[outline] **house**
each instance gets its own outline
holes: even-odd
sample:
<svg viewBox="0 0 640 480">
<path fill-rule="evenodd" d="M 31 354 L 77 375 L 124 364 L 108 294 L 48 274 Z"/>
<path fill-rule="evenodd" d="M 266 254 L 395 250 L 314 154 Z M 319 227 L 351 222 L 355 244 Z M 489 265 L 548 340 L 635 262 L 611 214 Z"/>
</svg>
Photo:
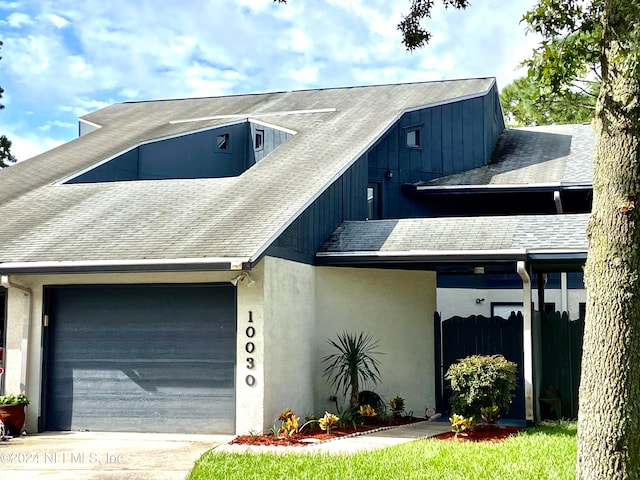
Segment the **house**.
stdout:
<svg viewBox="0 0 640 480">
<path fill-rule="evenodd" d="M 30 396 L 27 430 L 83 430 L 227 433 L 269 430 L 281 410 L 289 406 L 302 415 L 332 409 L 334 391 L 323 376 L 322 357 L 332 351 L 325 340 L 344 330 L 368 332 L 380 341 L 382 383 L 375 390 L 386 398 L 401 394 L 416 415 L 436 404 L 434 313 L 437 309 L 436 280 L 440 272 L 468 273 L 479 267 L 519 273 L 524 305 L 531 298 L 530 275 L 535 269 L 583 262 L 586 254 L 585 213 L 484 216 L 436 216 L 422 192 L 433 180 L 487 167 L 505 129 L 494 78 L 475 79 L 115 104 L 81 118 L 78 139 L 0 172 L 0 201 L 3 205 L 0 235 L 0 301 L 4 302 L 5 392 L 24 391 Z M 533 413 L 531 341 L 525 332 L 525 371 L 528 419 Z"/>
</svg>

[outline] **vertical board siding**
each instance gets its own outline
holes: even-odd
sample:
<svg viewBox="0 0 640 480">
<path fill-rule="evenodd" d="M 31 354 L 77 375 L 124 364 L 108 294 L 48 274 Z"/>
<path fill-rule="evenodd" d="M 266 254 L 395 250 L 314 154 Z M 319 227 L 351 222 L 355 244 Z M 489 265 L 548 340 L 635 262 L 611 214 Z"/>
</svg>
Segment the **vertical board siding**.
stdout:
<svg viewBox="0 0 640 480">
<path fill-rule="evenodd" d="M 126 153 L 71 180 L 66 183 L 86 183 L 120 181 L 204 178 L 215 178 L 237 176 L 265 157 L 290 138 L 292 134 L 268 127 L 264 127 L 247 122 L 185 135 L 142 145 Z M 225 150 L 217 149 L 217 135 L 229 134 L 229 147 Z M 253 148 L 256 128 L 264 131 L 263 146 L 259 149 Z"/>
<path fill-rule="evenodd" d="M 367 157 L 363 156 L 357 161 L 297 218 L 279 237 L 267 251 L 266 255 L 312 264 L 315 259 L 315 253 L 322 244 L 335 230 L 343 221 L 354 220 L 364 220 L 367 215 Z"/>
<path fill-rule="evenodd" d="M 402 185 L 406 183 L 415 183 L 461 172 L 488 164 L 494 146 L 504 127 L 497 89 L 493 89 L 484 96 L 417 110 L 405 113 L 367 153 L 369 182 L 380 182 L 383 201 L 381 212 L 382 218 L 398 218 L 410 216 L 423 216 L 428 214 L 425 206 L 403 194 Z M 418 126 L 421 130 L 421 144 L 419 148 L 406 147 L 406 130 Z"/>
</svg>

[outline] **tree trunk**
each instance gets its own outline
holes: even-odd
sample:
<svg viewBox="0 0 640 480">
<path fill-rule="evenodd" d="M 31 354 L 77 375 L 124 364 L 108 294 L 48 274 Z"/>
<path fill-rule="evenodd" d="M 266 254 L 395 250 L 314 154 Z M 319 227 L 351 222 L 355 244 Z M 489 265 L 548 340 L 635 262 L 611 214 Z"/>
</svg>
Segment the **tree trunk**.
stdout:
<svg viewBox="0 0 640 480">
<path fill-rule="evenodd" d="M 640 478 L 640 150 L 640 85 L 638 76 L 634 74 L 636 49 L 630 30 L 639 19 L 637 2 L 626 0 L 606 0 L 601 20 L 603 28 L 602 73 L 602 87 L 596 110 L 595 126 L 597 137 L 593 184 L 594 189 L 592 213 L 588 227 L 589 253 L 585 271 L 585 283 L 587 290 L 587 303 L 579 403 L 577 479 L 625 479 Z"/>
</svg>

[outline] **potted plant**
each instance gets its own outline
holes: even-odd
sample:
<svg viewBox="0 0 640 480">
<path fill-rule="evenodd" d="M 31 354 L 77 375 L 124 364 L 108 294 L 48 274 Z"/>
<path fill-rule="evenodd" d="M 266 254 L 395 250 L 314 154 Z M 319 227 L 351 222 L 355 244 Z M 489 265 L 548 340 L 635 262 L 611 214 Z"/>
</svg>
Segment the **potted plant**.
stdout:
<svg viewBox="0 0 640 480">
<path fill-rule="evenodd" d="M 23 394 L 12 395 L 0 395 L 0 419 L 4 424 L 7 431 L 12 435 L 19 435 L 24 427 L 25 419 L 25 408 L 29 403 L 27 396 Z"/>
</svg>

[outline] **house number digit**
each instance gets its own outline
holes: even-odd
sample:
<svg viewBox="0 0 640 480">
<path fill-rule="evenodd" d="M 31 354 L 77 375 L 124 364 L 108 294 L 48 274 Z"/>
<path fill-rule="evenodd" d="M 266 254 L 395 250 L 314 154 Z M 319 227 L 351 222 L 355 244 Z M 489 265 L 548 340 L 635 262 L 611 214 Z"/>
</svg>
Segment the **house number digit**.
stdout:
<svg viewBox="0 0 640 480">
<path fill-rule="evenodd" d="M 250 325 L 246 328 L 245 333 L 246 337 L 250 339 L 254 337 L 256 333 L 255 326 Z M 245 345 L 245 349 L 246 353 L 251 354 L 255 351 L 255 345 L 252 341 L 248 341 Z M 253 375 L 249 374 L 245 378 L 245 382 L 248 386 L 253 387 L 256 383 L 256 379 Z M 255 361 L 253 357 L 246 357 L 246 368 L 250 370 L 254 369 L 255 365 Z M 251 311 L 249 311 L 248 323 L 253 323 L 253 316 Z"/>
</svg>

